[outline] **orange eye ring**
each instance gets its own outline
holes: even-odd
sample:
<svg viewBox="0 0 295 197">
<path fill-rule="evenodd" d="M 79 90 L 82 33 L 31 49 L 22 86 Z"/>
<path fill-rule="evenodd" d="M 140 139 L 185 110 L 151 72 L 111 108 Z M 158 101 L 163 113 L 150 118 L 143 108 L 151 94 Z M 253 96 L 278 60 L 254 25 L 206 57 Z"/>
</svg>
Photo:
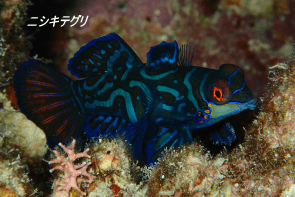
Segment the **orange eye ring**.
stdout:
<svg viewBox="0 0 295 197">
<path fill-rule="evenodd" d="M 213 87 L 213 91 L 212 95 L 213 99 L 214 99 L 220 102 L 221 101 L 224 99 L 223 96 L 223 94 L 222 89 L 215 86 Z"/>
</svg>

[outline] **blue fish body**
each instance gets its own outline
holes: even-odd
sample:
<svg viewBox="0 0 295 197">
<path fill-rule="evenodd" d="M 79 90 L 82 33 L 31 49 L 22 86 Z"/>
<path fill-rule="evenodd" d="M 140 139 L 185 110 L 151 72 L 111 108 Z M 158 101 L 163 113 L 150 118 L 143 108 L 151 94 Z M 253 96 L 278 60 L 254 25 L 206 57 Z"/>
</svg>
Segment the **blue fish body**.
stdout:
<svg viewBox="0 0 295 197">
<path fill-rule="evenodd" d="M 133 147 L 134 157 L 144 161 L 149 164 L 157 160 L 164 148 L 177 147 L 193 141 L 192 132 L 197 129 L 209 126 L 247 109 L 253 110 L 257 104 L 245 82 L 243 71 L 237 66 L 230 64 L 224 64 L 217 70 L 191 66 L 192 52 L 187 46 L 178 47 L 176 41 L 169 43 L 164 42 L 151 48 L 147 55 L 147 63 L 143 63 L 125 41 L 116 34 L 112 33 L 93 40 L 79 50 L 69 62 L 69 69 L 71 73 L 83 79 L 74 81 L 65 75 L 48 66 L 40 61 L 31 59 L 23 63 L 16 73 L 14 79 L 14 83 L 20 109 L 24 114 L 38 126 L 43 129 L 47 137 L 47 142 L 50 147 L 54 147 L 59 142 L 66 142 L 70 137 L 79 139 L 84 132 L 91 139 L 102 136 L 114 136 L 123 135 Z M 229 144 L 236 139 L 234 129 L 230 123 L 225 123 L 223 127 L 216 131 L 210 131 L 211 140 L 217 144 Z"/>
</svg>

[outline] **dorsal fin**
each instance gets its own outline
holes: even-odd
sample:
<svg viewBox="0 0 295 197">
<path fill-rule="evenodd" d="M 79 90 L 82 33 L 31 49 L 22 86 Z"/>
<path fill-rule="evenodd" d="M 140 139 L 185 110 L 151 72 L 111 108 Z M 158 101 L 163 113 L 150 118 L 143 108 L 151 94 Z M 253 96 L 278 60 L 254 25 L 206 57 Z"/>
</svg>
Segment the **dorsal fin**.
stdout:
<svg viewBox="0 0 295 197">
<path fill-rule="evenodd" d="M 163 42 L 153 47 L 152 46 L 150 50 L 147 54 L 147 62 L 149 66 L 158 66 L 158 65 L 170 67 L 173 66 L 171 67 L 177 66 L 178 47 L 177 42 L 175 41 L 171 43 L 168 43 L 163 41 Z"/>
<path fill-rule="evenodd" d="M 115 70 L 117 70 L 135 67 L 143 65 L 142 61 L 139 58 L 136 54 L 124 40 L 119 36 L 115 33 L 111 33 L 105 36 L 100 37 L 91 41 L 80 49 L 69 62 L 68 68 L 72 74 L 78 77 L 82 78 L 91 76 L 95 75 L 94 76 Z"/>
<path fill-rule="evenodd" d="M 178 65 L 179 66 L 191 66 L 192 61 L 194 53 L 194 49 L 192 49 L 192 47 L 187 45 L 183 45 L 179 48 Z"/>
</svg>

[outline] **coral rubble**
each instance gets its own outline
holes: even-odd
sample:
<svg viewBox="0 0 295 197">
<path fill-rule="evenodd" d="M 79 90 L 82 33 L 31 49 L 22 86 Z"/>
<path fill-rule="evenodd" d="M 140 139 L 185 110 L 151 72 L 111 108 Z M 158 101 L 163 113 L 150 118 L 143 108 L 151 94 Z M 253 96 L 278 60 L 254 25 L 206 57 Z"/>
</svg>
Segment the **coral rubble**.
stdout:
<svg viewBox="0 0 295 197">
<path fill-rule="evenodd" d="M 88 196 L 95 196 L 103 193 L 107 196 L 115 195 L 118 196 L 131 196 L 136 194 L 139 189 L 139 185 L 134 182 L 134 177 L 131 176 L 132 173 L 139 171 L 139 167 L 134 164 L 131 158 L 129 149 L 125 142 L 120 138 L 116 139 L 100 138 L 95 142 L 89 145 L 92 163 L 90 170 L 97 177 L 92 185 L 96 188 Z"/>
<path fill-rule="evenodd" d="M 10 150 L 16 148 L 16 147 L 22 151 L 22 155 L 26 156 L 30 160 L 34 159 L 35 160 L 41 160 L 47 151 L 46 138 L 44 132 L 40 129 L 32 122 L 25 117 L 25 115 L 18 111 L 14 110 L 11 105 L 11 101 L 7 97 L 5 93 L 0 93 L 0 103 L 2 103 L 3 107 L 0 111 L 0 125 L 1 145 L 3 149 L 0 150 L 0 154 L 4 150 Z"/>
<path fill-rule="evenodd" d="M 18 0 L 14 1 L 10 1 L 0 0 L 0 53 L 0 87 L 7 86 L 12 78 L 18 66 L 28 57 L 28 53 L 31 46 L 29 40 L 23 31 L 23 27 L 26 21 L 26 16 L 27 6 L 31 4 L 29 1 Z"/>
<path fill-rule="evenodd" d="M 6 156 L 1 154 L 0 157 L 0 195 L 3 196 L 25 196 L 30 193 L 28 192 L 31 191 L 32 193 L 32 189 L 30 184 L 30 180 L 26 171 L 26 165 L 19 155 L 16 155 L 18 151 L 16 150 L 15 150 Z"/>
<path fill-rule="evenodd" d="M 56 170 L 64 172 L 56 178 L 53 184 L 53 192 L 52 197 L 61 195 L 66 196 L 72 195 L 75 196 L 79 196 L 88 194 L 88 196 L 102 196 L 121 195 L 126 196 L 135 194 L 140 186 L 135 183 L 131 177 L 131 171 L 134 171 L 137 167 L 131 163 L 129 152 L 127 146 L 122 139 L 117 139 L 99 138 L 98 140 L 90 144 L 88 149 L 81 153 L 75 153 L 75 139 L 72 143 L 70 149 L 61 144 L 60 145 L 67 154 L 67 156 L 63 156 L 56 150 L 53 151 L 56 157 L 57 158 L 49 162 L 49 164 L 58 164 L 50 170 L 51 173 Z M 91 162 L 75 164 L 75 160 L 84 157 L 90 158 Z M 72 189 L 77 190 L 76 194 Z M 89 184 L 84 184 L 81 182 L 86 182 Z M 88 151 L 91 157 L 87 154 Z M 81 190 L 82 187 L 84 191 Z"/>
<path fill-rule="evenodd" d="M 28 164 L 41 161 L 47 150 L 46 140 L 45 135 L 42 130 L 38 128 L 35 124 L 28 120 L 21 112 L 14 110 L 5 93 L 0 93 L 0 102 L 2 105 L 2 109 L 0 109 L 0 187 L 1 185 L 0 196 L 12 195 L 24 196 L 34 194 L 33 186 L 28 173 Z"/>
</svg>

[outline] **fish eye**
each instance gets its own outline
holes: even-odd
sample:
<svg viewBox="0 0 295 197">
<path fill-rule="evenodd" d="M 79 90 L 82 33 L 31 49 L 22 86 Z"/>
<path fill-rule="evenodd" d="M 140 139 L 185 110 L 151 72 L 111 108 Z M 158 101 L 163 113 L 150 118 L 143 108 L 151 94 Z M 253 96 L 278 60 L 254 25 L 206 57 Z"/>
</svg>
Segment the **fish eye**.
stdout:
<svg viewBox="0 0 295 197">
<path fill-rule="evenodd" d="M 224 104 L 230 101 L 230 97 L 231 93 L 230 87 L 227 86 L 228 82 L 227 80 L 220 78 L 218 78 L 211 82 L 212 83 L 208 86 L 207 93 L 208 99 L 216 104 L 221 105 L 219 104 Z"/>
<path fill-rule="evenodd" d="M 213 99 L 220 102 L 224 99 L 223 96 L 223 92 L 221 88 L 214 86 L 213 89 L 212 95 Z"/>
</svg>

